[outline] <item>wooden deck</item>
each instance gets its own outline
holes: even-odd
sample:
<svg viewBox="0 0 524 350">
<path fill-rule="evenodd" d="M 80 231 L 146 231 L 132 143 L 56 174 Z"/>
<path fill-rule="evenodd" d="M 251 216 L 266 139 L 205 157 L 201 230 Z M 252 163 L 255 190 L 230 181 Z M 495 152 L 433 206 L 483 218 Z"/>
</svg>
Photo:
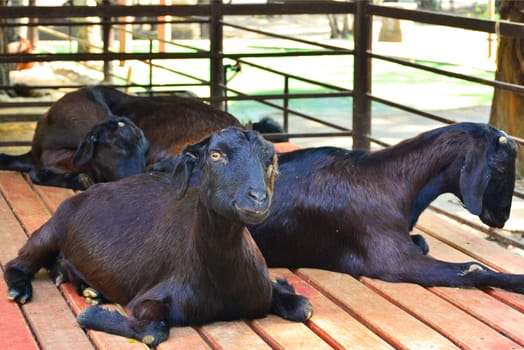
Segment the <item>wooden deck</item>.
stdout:
<svg viewBox="0 0 524 350">
<path fill-rule="evenodd" d="M 173 349 L 342 349 L 450 349 L 454 348 L 477 349 L 524 349 L 524 295 L 495 290 L 465 290 L 450 288 L 423 288 L 416 285 L 387 283 L 366 278 L 357 280 L 347 275 L 312 269 L 289 270 L 285 269 L 270 269 L 272 275 L 287 277 L 299 292 L 309 297 L 314 306 L 314 316 L 307 323 L 292 323 L 273 316 L 251 321 L 221 322 L 195 328 L 172 328 L 169 340 L 157 347 L 162 350 Z M 143 344 L 100 332 L 82 330 L 76 323 L 75 316 L 86 305 L 67 283 L 57 289 L 44 271 L 34 281 L 34 300 L 22 307 L 7 300 L 5 283 L 2 278 L 0 284 L 0 349 L 44 350 L 123 349 L 148 349 Z M 6 263 L 15 256 L 29 234 L 46 221 L 62 200 L 74 194 L 70 190 L 32 185 L 21 173 L 0 171 L 0 264 L 3 270 Z M 524 259 L 485 239 L 482 234 L 427 210 L 422 216 L 417 231 L 424 234 L 430 246 L 430 254 L 438 258 L 450 261 L 478 260 L 498 270 L 524 274 Z"/>
</svg>

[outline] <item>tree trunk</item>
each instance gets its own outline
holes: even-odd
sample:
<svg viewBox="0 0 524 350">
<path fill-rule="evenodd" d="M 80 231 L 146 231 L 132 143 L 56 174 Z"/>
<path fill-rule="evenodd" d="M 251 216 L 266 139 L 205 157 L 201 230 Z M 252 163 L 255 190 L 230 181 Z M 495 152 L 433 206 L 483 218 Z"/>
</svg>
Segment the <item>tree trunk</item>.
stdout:
<svg viewBox="0 0 524 350">
<path fill-rule="evenodd" d="M 499 88 L 495 88 L 490 117 L 490 123 L 496 127 L 507 132 L 512 135 L 520 138 L 524 138 L 524 95 L 512 92 Z M 524 39 L 500 36 L 497 54 L 497 65 L 496 80 L 522 85 L 524 85 Z M 524 2 L 504 0 L 500 9 L 501 19 L 508 19 L 514 22 L 524 22 Z M 517 175 L 520 177 L 524 176 L 524 148 L 520 145 L 517 166 Z"/>
</svg>

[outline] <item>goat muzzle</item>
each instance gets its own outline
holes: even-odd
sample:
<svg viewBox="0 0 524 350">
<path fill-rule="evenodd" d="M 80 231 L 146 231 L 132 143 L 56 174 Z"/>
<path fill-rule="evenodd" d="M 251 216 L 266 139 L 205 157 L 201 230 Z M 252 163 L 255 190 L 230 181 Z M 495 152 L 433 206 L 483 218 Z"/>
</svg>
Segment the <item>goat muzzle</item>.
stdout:
<svg viewBox="0 0 524 350">
<path fill-rule="evenodd" d="M 269 205 L 262 208 L 250 208 L 242 207 L 235 202 L 234 207 L 237 213 L 241 220 L 248 224 L 256 224 L 260 223 L 268 216 L 269 212 Z"/>
</svg>

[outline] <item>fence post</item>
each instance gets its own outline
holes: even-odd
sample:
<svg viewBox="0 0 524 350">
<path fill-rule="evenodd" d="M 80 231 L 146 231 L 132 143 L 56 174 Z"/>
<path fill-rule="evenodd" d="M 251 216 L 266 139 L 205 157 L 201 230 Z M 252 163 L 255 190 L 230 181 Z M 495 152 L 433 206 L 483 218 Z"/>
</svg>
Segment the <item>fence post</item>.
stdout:
<svg viewBox="0 0 524 350">
<path fill-rule="evenodd" d="M 110 51 L 110 49 L 112 42 L 112 28 L 110 23 L 111 17 L 104 16 L 101 18 L 102 24 L 102 32 L 103 50 L 103 54 L 107 55 Z M 103 68 L 104 82 L 109 83 L 112 81 L 112 74 L 113 72 L 112 67 L 112 63 L 113 62 L 104 57 L 103 64 Z M 102 0 L 102 5 L 108 6 L 112 3 L 108 0 Z"/>
<path fill-rule="evenodd" d="M 372 32 L 372 24 L 371 17 L 367 12 L 367 8 L 371 0 L 361 0 L 356 2 L 356 8 L 354 28 L 354 76 L 353 99 L 353 149 L 370 150 L 371 120 L 371 100 L 369 96 L 371 92 L 371 60 L 367 52 L 371 50 Z"/>
<path fill-rule="evenodd" d="M 225 78 L 222 55 L 223 49 L 223 30 L 221 22 L 222 18 L 222 14 L 218 13 L 218 9 L 222 2 L 222 0 L 211 0 L 210 32 L 210 104 L 214 107 L 224 111 L 224 103 L 223 99 L 224 93 Z"/>
<path fill-rule="evenodd" d="M 8 37 L 8 27 L 4 25 L 7 24 L 7 19 L 0 19 L 0 53 L 4 54 L 7 53 Z M 10 79 L 9 74 L 11 64 L 0 63 L 0 85 L 10 86 Z M 0 7 L 8 7 L 8 0 L 0 0 Z M 0 94 L 4 94 L 7 90 L 1 90 Z"/>
</svg>

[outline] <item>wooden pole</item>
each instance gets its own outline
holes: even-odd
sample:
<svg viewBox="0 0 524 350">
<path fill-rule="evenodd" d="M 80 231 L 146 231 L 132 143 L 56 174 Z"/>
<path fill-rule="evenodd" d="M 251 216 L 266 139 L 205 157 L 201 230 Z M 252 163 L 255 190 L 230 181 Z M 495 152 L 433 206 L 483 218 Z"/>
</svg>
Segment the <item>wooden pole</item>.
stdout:
<svg viewBox="0 0 524 350">
<path fill-rule="evenodd" d="M 172 23 L 158 23 L 158 28 L 159 48 L 159 52 L 166 52 L 166 41 L 172 41 Z M 160 0 L 160 5 L 172 5 L 171 0 Z M 170 21 L 172 16 L 162 16 L 158 18 L 161 21 Z"/>
</svg>

